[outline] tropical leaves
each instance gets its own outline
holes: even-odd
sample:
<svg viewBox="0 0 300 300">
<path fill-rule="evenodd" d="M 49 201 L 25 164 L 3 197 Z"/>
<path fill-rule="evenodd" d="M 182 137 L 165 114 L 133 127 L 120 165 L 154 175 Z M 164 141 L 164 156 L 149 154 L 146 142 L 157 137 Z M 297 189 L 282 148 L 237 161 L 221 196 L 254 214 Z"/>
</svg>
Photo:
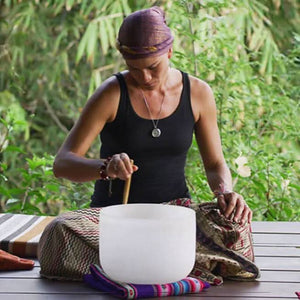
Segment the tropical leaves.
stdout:
<svg viewBox="0 0 300 300">
<path fill-rule="evenodd" d="M 93 65 L 94 63 L 94 56 L 96 51 L 99 51 L 97 46 L 99 41 L 101 45 L 102 53 L 103 56 L 107 54 L 110 48 L 114 48 L 118 29 L 123 18 L 126 14 L 130 13 L 130 8 L 126 5 L 125 1 L 121 1 L 121 3 L 116 2 L 112 3 L 118 5 L 110 7 L 112 11 L 120 11 L 116 13 L 107 14 L 107 11 L 105 11 L 105 15 L 101 15 L 90 21 L 86 30 L 79 44 L 76 59 L 77 64 L 85 53 L 89 62 Z M 121 10 L 124 9 L 124 11 Z"/>
<path fill-rule="evenodd" d="M 287 168 L 286 161 L 293 161 L 294 153 L 299 153 L 299 147 L 294 143 L 296 134 L 300 129 L 297 120 L 299 113 L 299 103 L 295 103 L 294 98 L 289 96 L 291 89 L 297 93 L 292 83 L 287 85 L 286 79 L 291 80 L 296 75 L 288 76 L 286 58 L 281 53 L 271 29 L 272 23 L 266 16 L 270 9 L 260 1 L 222 1 L 221 5 L 215 2 L 204 2 L 208 4 L 204 8 L 199 1 L 177 1 L 178 9 L 173 10 L 178 14 L 171 17 L 173 30 L 179 37 L 175 43 L 175 55 L 174 64 L 180 68 L 205 79 L 212 85 L 216 98 L 219 115 L 219 124 L 225 155 L 232 171 L 236 190 L 245 195 L 255 212 L 257 217 L 262 219 L 295 218 L 299 213 L 299 183 L 299 164 L 295 161 Z M 195 198 L 209 200 L 211 196 L 202 168 L 197 161 L 199 154 L 195 143 L 190 153 L 187 171 L 189 185 Z M 286 186 L 284 198 L 280 192 L 282 183 L 289 179 L 293 184 Z M 182 33 L 188 31 L 189 39 L 185 39 Z M 286 200 L 288 195 L 290 201 L 289 206 Z M 290 209 L 292 201 L 294 209 Z M 294 71 L 297 65 L 293 65 Z"/>
<path fill-rule="evenodd" d="M 2 0 L 0 4 L 0 118 L 2 154 L 0 179 L 6 180 L 0 187 L 3 206 L 11 198 L 11 209 L 33 210 L 35 205 L 41 213 L 44 200 L 56 201 L 60 183 L 42 169 L 33 176 L 24 176 L 32 167 L 28 162 L 39 161 L 50 169 L 53 157 L 44 153 L 54 154 L 77 118 L 87 99 L 105 78 L 125 67 L 121 58 L 115 47 L 116 36 L 123 17 L 135 10 L 159 4 L 165 9 L 167 20 L 174 34 L 174 55 L 171 63 L 176 67 L 205 80 L 211 85 L 215 94 L 218 110 L 218 119 L 225 155 L 232 172 L 236 189 L 249 197 L 249 202 L 256 213 L 257 219 L 295 219 L 299 210 L 299 149 L 299 36 L 299 5 L 296 0 L 210 0 L 206 1 L 192 0 L 164 0 L 160 1 L 132 0 Z M 197 199 L 211 200 L 211 195 L 195 142 L 188 156 L 187 178 L 193 195 Z M 65 183 L 67 187 L 61 194 L 67 206 L 58 201 L 60 209 L 75 208 L 85 204 L 80 199 L 85 197 L 81 191 L 90 191 L 92 186 L 79 187 Z M 87 157 L 98 157 L 99 145 L 95 144 Z M 33 191 L 31 195 L 33 200 L 26 205 L 21 201 L 29 191 Z M 44 190 L 48 182 L 52 187 L 46 194 Z M 19 121 L 11 119 L 13 109 Z M 10 111 L 7 106 L 10 100 L 13 104 Z"/>
</svg>

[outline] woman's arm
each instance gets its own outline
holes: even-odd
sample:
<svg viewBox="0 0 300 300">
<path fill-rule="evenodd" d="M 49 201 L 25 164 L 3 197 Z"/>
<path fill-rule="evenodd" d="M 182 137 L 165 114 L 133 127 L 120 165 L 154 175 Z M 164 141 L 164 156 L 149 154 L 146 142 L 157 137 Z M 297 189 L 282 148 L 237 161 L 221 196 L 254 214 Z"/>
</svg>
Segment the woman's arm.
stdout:
<svg viewBox="0 0 300 300">
<path fill-rule="evenodd" d="M 91 96 L 84 108 L 78 120 L 73 127 L 57 154 L 54 162 L 53 169 L 55 176 L 65 178 L 77 182 L 84 182 L 99 179 L 100 175 L 101 167 L 106 165 L 105 159 L 87 159 L 85 155 L 92 143 L 99 134 L 107 122 L 113 121 L 116 115 L 119 103 L 120 93 L 119 85 L 115 77 L 111 77 L 103 83 L 99 89 Z M 120 158 L 120 154 L 114 155 L 114 164 L 119 161 L 118 173 L 110 162 L 106 167 L 107 175 L 113 177 L 118 177 L 122 179 L 128 178 L 133 171 L 133 169 L 127 157 L 124 164 Z"/>
<path fill-rule="evenodd" d="M 243 223 L 248 219 L 249 223 L 252 217 L 252 213 L 241 195 L 240 195 L 232 191 L 232 180 L 230 171 L 225 161 L 222 149 L 217 122 L 217 112 L 214 97 L 211 89 L 208 84 L 191 76 L 191 96 L 192 106 L 196 123 L 195 124 L 195 134 L 200 153 L 202 158 L 209 185 L 212 191 L 216 194 L 219 206 L 221 210 L 227 218 L 233 217 L 234 221 Z"/>
</svg>

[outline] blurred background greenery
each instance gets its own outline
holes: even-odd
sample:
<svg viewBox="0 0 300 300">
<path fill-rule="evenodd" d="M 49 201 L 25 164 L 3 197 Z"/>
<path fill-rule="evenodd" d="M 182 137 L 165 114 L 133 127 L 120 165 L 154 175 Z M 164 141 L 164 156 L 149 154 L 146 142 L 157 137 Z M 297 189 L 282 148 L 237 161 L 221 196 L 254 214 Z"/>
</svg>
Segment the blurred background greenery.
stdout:
<svg viewBox="0 0 300 300">
<path fill-rule="evenodd" d="M 218 109 L 218 119 L 225 157 L 232 172 L 235 190 L 243 194 L 254 212 L 254 220 L 300 220 L 300 186 L 299 161 L 300 155 L 299 126 L 300 32 L 299 2 L 295 0 L 222 0 L 201 1 L 173 0 L 157 1 L 135 0 L 0 0 L 0 208 L 0 212 L 16 212 L 55 215 L 64 211 L 88 207 L 94 183 L 80 184 L 54 178 L 52 171 L 53 158 L 88 98 L 104 79 L 126 67 L 115 47 L 115 39 L 123 17 L 135 10 L 157 5 L 165 9 L 167 21 L 175 37 L 172 65 L 209 82 L 214 92 Z M 210 201 L 213 196 L 208 186 L 196 145 L 194 142 L 189 154 L 186 171 L 188 183 L 195 201 Z M 99 156 L 99 143 L 97 139 L 88 153 L 88 157 L 95 158 Z"/>
</svg>

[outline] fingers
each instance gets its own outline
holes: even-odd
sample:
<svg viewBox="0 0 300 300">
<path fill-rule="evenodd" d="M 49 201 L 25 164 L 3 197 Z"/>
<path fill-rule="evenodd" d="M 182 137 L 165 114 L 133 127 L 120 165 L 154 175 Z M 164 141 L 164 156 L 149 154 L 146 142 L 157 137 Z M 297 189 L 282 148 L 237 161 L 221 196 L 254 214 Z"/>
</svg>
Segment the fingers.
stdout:
<svg viewBox="0 0 300 300">
<path fill-rule="evenodd" d="M 236 207 L 236 210 L 234 215 L 234 219 L 232 219 L 236 222 L 238 222 L 243 225 L 248 221 L 249 223 L 251 220 L 251 218 L 249 218 L 249 213 L 251 213 L 251 217 L 252 217 L 252 213 L 242 197 L 238 200 Z"/>
<path fill-rule="evenodd" d="M 126 153 L 119 153 L 121 154 L 117 154 L 113 155 L 107 167 L 107 174 L 112 178 L 119 178 L 123 180 L 125 180 L 130 177 L 133 172 L 137 171 L 138 167 L 132 164 L 132 163 L 129 157 Z"/>
<path fill-rule="evenodd" d="M 242 224 L 246 223 L 247 219 L 249 224 L 250 222 L 251 224 L 253 213 L 252 211 L 248 206 L 247 204 L 246 207 L 244 211 L 244 217 L 243 215 L 242 219 L 244 223 Z"/>
<path fill-rule="evenodd" d="M 242 196 L 234 192 L 230 193 L 225 193 L 218 196 L 218 204 L 221 211 L 224 215 L 227 218 L 239 223 L 243 226 L 246 222 L 250 223 L 252 219 L 252 212 L 251 210 L 246 203 Z"/>
<path fill-rule="evenodd" d="M 224 195 L 222 194 L 218 196 L 218 204 L 221 211 L 225 216 L 226 206 L 227 208 L 227 206 Z"/>
<path fill-rule="evenodd" d="M 237 194 L 235 193 L 227 192 L 229 193 L 224 193 L 219 195 L 217 199 L 218 199 L 218 203 L 221 210 L 225 217 L 229 219 L 230 218 L 231 218 L 233 213 L 235 210 L 237 203 Z"/>
</svg>

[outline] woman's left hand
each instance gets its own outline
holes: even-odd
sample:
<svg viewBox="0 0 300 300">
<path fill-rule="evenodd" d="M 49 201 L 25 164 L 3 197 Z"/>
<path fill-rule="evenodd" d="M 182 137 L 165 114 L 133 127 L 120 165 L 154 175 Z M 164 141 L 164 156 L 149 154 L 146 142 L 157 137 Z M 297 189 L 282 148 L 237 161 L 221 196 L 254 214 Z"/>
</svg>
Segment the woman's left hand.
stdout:
<svg viewBox="0 0 300 300">
<path fill-rule="evenodd" d="M 224 215 L 227 218 L 235 222 L 237 222 L 243 225 L 247 222 L 250 223 L 252 219 L 252 212 L 241 195 L 235 192 L 223 192 L 225 193 L 220 193 L 217 197 L 218 204 L 221 211 Z"/>
</svg>

